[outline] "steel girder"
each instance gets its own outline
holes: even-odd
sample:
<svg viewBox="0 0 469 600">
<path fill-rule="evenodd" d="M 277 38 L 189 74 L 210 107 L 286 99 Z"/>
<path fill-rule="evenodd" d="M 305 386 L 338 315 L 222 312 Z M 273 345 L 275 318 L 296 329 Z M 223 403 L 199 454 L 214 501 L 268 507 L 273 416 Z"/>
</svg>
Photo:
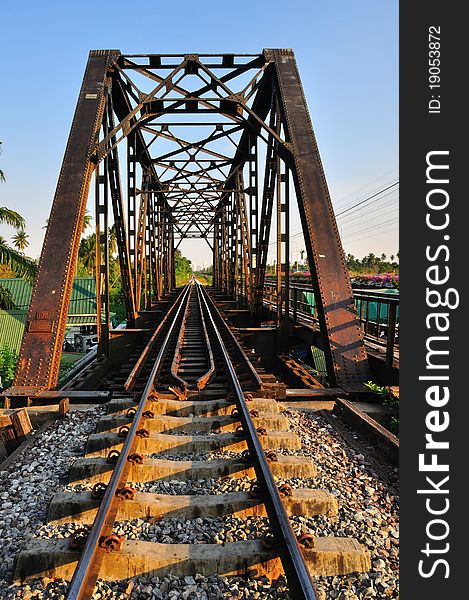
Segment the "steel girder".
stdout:
<svg viewBox="0 0 469 600">
<path fill-rule="evenodd" d="M 184 238 L 203 238 L 214 251 L 214 285 L 257 313 L 262 309 L 264 283 L 272 226 L 276 228 L 278 305 L 277 319 L 288 335 L 288 321 L 284 311 L 288 296 L 281 293 L 282 279 L 288 292 L 289 180 L 293 181 L 313 282 L 330 383 L 351 390 L 369 378 L 367 360 L 335 219 L 294 56 L 292 50 L 265 50 L 261 55 L 121 55 L 119 51 L 91 51 L 61 171 L 27 321 L 13 393 L 30 393 L 55 386 L 83 218 L 92 172 L 96 169 L 99 303 L 103 308 L 102 335 L 108 336 L 109 322 L 108 244 L 105 232 L 108 226 L 107 197 L 111 198 L 128 322 L 131 326 L 141 309 L 148 309 L 175 286 L 174 252 Z M 125 139 L 127 148 L 125 164 L 120 168 L 117 147 Z M 122 196 L 121 170 L 126 180 L 126 199 Z M 266 148 L 264 156 L 259 155 L 262 143 Z M 263 187 L 259 172 L 264 167 Z M 271 219 L 277 202 L 276 220 Z"/>
<path fill-rule="evenodd" d="M 320 327 L 326 342 L 326 358 L 330 380 L 349 390 L 360 389 L 370 375 L 366 352 L 353 298 L 353 294 L 335 217 L 312 125 L 293 52 L 289 50 L 266 50 L 266 57 L 272 57 L 275 67 L 281 109 L 291 154 L 290 161 L 309 262 L 312 276 Z"/>
</svg>

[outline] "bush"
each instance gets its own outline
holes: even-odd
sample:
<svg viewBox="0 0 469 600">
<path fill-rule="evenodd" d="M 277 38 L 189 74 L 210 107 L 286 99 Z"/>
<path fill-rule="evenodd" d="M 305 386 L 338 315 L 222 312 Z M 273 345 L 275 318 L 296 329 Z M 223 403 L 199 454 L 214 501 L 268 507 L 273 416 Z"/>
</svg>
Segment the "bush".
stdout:
<svg viewBox="0 0 469 600">
<path fill-rule="evenodd" d="M 0 352 L 0 367 L 1 389 L 5 389 L 9 387 L 12 383 L 15 373 L 17 363 L 18 359 L 18 354 L 14 351 L 10 350 L 7 346 L 4 346 Z"/>
<path fill-rule="evenodd" d="M 372 381 L 369 381 L 363 385 L 378 396 L 384 406 L 388 409 L 390 414 L 389 429 L 394 435 L 399 436 L 399 400 L 392 395 L 388 387 L 384 386 L 380 386 Z"/>
</svg>

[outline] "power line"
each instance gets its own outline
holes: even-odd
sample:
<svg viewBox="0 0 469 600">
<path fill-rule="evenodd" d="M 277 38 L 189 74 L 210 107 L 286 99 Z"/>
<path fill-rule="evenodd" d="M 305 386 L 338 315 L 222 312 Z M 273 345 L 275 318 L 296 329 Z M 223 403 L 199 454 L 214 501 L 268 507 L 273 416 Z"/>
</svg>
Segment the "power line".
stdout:
<svg viewBox="0 0 469 600">
<path fill-rule="evenodd" d="M 358 243 L 376 236 L 378 235 L 382 235 L 384 233 L 389 233 L 395 228 L 395 224 L 393 225 L 387 226 L 390 228 L 383 228 L 379 231 L 377 231 L 373 233 L 365 234 L 364 236 L 348 241 L 344 242 L 344 246 L 346 245 L 350 245 Z"/>
<path fill-rule="evenodd" d="M 399 184 L 399 180 L 395 182 L 391 185 L 370 196 L 346 209 L 336 214 L 336 218 L 348 212 L 354 208 L 363 204 L 378 196 Z"/>
<path fill-rule="evenodd" d="M 388 186 L 395 180 L 399 169 L 395 168 L 376 178 L 375 178 L 351 192 L 341 197 L 340 200 L 335 201 L 334 204 L 339 211 L 347 207 L 347 202 L 354 202 L 358 200 L 360 196 L 366 194 L 371 195 L 380 189 Z M 374 183 L 376 184 L 370 190 L 370 186 Z M 378 182 L 384 180 L 389 179 L 378 184 Z M 390 179 L 387 176 L 392 175 Z"/>
<path fill-rule="evenodd" d="M 358 235 L 358 236 L 367 231 L 376 229 L 377 225 L 381 227 L 381 229 L 392 224 L 397 224 L 397 223 L 399 219 L 395 218 L 396 219 L 387 220 L 380 223 L 375 224 L 370 227 L 363 228 L 343 237 L 344 241 L 346 239 L 350 239 Z"/>
<path fill-rule="evenodd" d="M 398 216 L 398 212 L 395 206 L 386 206 L 374 211 L 370 211 L 365 214 L 356 215 L 351 220 L 344 222 L 338 222 L 339 228 L 344 230 L 348 230 L 358 224 L 362 224 L 364 220 L 370 224 L 379 219 L 385 216 Z"/>
<path fill-rule="evenodd" d="M 384 217 L 390 217 L 399 216 L 395 206 L 389 206 L 382 209 L 369 214 L 368 213 L 355 216 L 353 220 L 345 222 L 346 223 L 339 222 L 339 227 L 344 231 L 350 231 L 354 229 L 357 225 L 360 226 L 365 225 L 363 224 L 371 225 L 382 219 Z"/>
<path fill-rule="evenodd" d="M 392 208 L 396 211 L 396 204 L 398 201 L 398 196 L 396 194 L 397 190 L 393 190 L 386 193 L 382 196 L 369 203 L 369 204 L 358 207 L 349 213 L 336 219 L 340 223 L 345 223 L 358 218 L 363 218 L 364 214 L 369 215 L 381 210 L 384 210 L 388 208 Z M 374 208 L 370 208 L 370 204 L 374 204 Z M 388 200 L 385 202 L 380 202 L 383 200 Z"/>
</svg>

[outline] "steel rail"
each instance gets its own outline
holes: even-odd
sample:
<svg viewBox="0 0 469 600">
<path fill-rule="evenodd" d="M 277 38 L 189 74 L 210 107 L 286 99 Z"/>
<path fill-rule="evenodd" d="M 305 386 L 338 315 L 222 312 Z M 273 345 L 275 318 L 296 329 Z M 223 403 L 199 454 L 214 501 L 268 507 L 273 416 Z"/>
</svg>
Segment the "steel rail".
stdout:
<svg viewBox="0 0 469 600">
<path fill-rule="evenodd" d="M 173 321 L 162 344 L 143 392 L 122 449 L 110 480 L 107 486 L 81 556 L 71 581 L 66 600 L 90 600 L 99 574 L 99 565 L 96 560 L 102 559 L 104 551 L 99 545 L 105 529 L 111 534 L 117 508 L 115 504 L 117 490 L 127 472 L 130 464 L 127 459 L 136 442 L 136 436 L 147 401 L 148 396 L 152 390 L 155 378 L 158 372 L 168 345 L 182 309 L 188 296 L 189 286 L 185 286 L 180 295 L 181 300 Z"/>
<path fill-rule="evenodd" d="M 196 380 L 195 385 L 198 391 L 202 390 L 207 384 L 215 372 L 215 365 L 209 337 L 207 330 L 203 313 L 201 308 L 200 293 L 197 285 L 195 289 L 196 291 L 197 299 L 199 302 L 199 309 L 204 339 L 206 347 L 209 366 L 208 370 Z M 171 367 L 171 376 L 182 385 L 184 389 L 188 389 L 190 384 L 178 375 L 179 363 L 181 356 L 181 349 L 189 316 L 191 298 L 187 303 L 183 321 L 180 330 L 174 356 Z M 191 285 L 193 285 L 193 281 L 191 281 Z M 192 294 L 192 289 L 190 293 Z"/>
<path fill-rule="evenodd" d="M 246 367 L 250 374 L 251 378 L 255 383 L 256 389 L 260 389 L 262 385 L 262 381 L 252 363 L 247 358 L 246 363 Z M 245 356 L 245 354 L 240 344 L 229 327 L 225 327 L 225 331 L 233 343 L 240 354 L 240 355 Z M 212 301 L 211 301 L 215 309 L 218 313 L 218 310 Z M 200 287 L 200 289 L 203 289 L 201 284 L 197 283 Z M 222 319 L 220 314 L 220 318 Z"/>
<path fill-rule="evenodd" d="M 178 375 L 179 364 L 181 356 L 181 351 L 185 333 L 188 318 L 190 307 L 192 288 L 191 290 L 192 283 L 189 287 L 190 290 L 188 299 L 179 331 L 177 342 L 172 362 L 170 371 L 173 378 L 181 385 L 184 390 L 187 390 L 188 384 L 185 380 Z"/>
<path fill-rule="evenodd" d="M 135 384 L 136 379 L 144 365 L 145 362 L 159 334 L 176 308 L 181 297 L 179 296 L 169 310 L 162 321 L 158 326 L 143 350 L 141 354 L 124 384 L 124 389 L 129 392 Z"/>
<path fill-rule="evenodd" d="M 196 283 L 196 292 L 198 297 L 200 310 L 200 314 L 205 341 L 207 350 L 207 354 L 209 363 L 209 368 L 207 372 L 199 378 L 196 382 L 196 386 L 199 391 L 204 388 L 212 377 L 215 372 L 215 365 L 213 353 L 202 308 L 202 301 L 201 297 L 200 288 L 195 279 L 194 280 Z"/>
<path fill-rule="evenodd" d="M 263 496 L 270 523 L 280 545 L 276 549 L 280 556 L 292 595 L 297 600 L 318 600 L 309 571 L 292 528 L 266 458 L 265 453 L 253 422 L 239 381 L 212 313 L 208 306 L 205 290 L 202 295 L 209 321 L 212 327 L 235 394 L 236 403 L 255 471 Z M 209 299 L 212 307 L 223 324 L 224 322 L 213 302 Z M 230 329 L 225 324 L 226 330 Z"/>
</svg>

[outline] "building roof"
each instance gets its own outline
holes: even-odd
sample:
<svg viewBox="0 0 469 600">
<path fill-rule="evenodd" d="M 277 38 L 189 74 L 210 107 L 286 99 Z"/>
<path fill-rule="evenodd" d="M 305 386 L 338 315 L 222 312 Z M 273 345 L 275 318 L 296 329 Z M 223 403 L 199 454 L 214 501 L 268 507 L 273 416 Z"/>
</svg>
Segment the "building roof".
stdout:
<svg viewBox="0 0 469 600">
<path fill-rule="evenodd" d="M 96 281 L 94 277 L 76 277 L 74 280 L 69 308 L 69 315 L 96 315 Z M 32 294 L 32 284 L 20 278 L 6 278 L 0 280 L 0 285 L 8 289 L 11 294 L 17 310 L 23 311 L 27 312 Z"/>
<path fill-rule="evenodd" d="M 6 346 L 12 350 L 18 352 L 20 348 L 27 314 L 32 292 L 32 284 L 20 278 L 6 278 L 0 280 L 0 284 L 9 290 L 13 299 L 16 309 L 7 311 L 0 309 L 0 349 Z M 96 325 L 96 283 L 94 277 L 76 277 L 73 285 L 67 321 L 67 326 Z"/>
</svg>

